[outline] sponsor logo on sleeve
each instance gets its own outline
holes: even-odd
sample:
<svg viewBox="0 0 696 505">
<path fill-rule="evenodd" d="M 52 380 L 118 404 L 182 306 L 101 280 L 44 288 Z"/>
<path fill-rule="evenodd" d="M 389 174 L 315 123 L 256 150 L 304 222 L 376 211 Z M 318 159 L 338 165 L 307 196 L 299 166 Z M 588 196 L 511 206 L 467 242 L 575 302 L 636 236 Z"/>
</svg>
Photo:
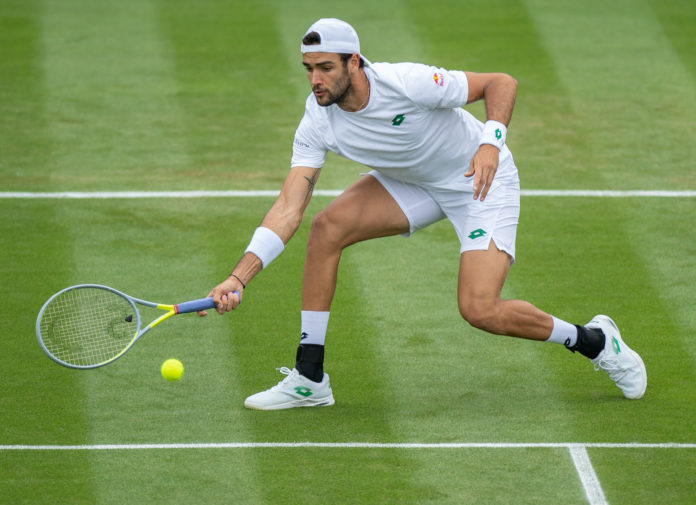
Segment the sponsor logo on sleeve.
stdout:
<svg viewBox="0 0 696 505">
<path fill-rule="evenodd" d="M 294 141 L 294 145 L 299 148 L 310 149 L 311 146 L 308 144 L 298 139 L 295 139 Z"/>
</svg>

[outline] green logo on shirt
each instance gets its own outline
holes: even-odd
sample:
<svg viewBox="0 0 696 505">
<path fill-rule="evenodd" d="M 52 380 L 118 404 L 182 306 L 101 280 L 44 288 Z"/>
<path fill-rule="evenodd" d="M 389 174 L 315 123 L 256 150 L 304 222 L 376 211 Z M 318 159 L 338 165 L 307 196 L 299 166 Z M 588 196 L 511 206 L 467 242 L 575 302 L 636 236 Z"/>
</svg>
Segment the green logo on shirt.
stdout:
<svg viewBox="0 0 696 505">
<path fill-rule="evenodd" d="M 393 126 L 398 126 L 402 124 L 405 119 L 405 115 L 403 114 L 397 114 L 392 121 Z"/>
</svg>

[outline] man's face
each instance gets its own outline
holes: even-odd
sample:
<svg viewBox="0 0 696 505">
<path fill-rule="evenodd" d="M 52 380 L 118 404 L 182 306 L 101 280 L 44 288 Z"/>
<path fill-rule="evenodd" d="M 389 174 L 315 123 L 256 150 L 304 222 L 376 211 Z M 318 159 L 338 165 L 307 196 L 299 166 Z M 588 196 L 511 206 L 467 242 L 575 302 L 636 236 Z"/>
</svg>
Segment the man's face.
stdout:
<svg viewBox="0 0 696 505">
<path fill-rule="evenodd" d="M 303 56 L 303 62 L 312 90 L 319 105 L 324 106 L 335 104 L 341 105 L 348 95 L 351 90 L 351 84 L 350 73 L 347 65 L 342 62 L 339 55 L 335 53 L 330 53 L 319 52 L 315 53 L 305 53 Z"/>
</svg>

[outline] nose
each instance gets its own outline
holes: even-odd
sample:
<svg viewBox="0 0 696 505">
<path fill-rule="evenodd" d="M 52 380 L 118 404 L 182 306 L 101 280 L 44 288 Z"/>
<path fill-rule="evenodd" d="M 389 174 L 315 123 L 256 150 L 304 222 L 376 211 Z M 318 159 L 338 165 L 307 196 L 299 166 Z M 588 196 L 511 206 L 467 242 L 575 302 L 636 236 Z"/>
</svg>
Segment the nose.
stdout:
<svg viewBox="0 0 696 505">
<path fill-rule="evenodd" d="M 318 72 L 313 71 L 309 70 L 311 71 L 308 71 L 308 76 L 310 83 L 311 86 L 314 87 L 321 84 L 321 81 L 320 76 Z"/>
</svg>

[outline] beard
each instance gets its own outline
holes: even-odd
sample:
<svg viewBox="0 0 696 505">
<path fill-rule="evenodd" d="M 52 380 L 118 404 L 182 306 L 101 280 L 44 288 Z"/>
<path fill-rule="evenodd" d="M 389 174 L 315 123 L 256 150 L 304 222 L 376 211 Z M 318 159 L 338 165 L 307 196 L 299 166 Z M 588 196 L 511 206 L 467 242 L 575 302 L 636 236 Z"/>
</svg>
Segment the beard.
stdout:
<svg viewBox="0 0 696 505">
<path fill-rule="evenodd" d="M 336 83 L 333 89 L 325 88 L 324 89 L 317 87 L 312 89 L 313 92 L 318 90 L 325 93 L 324 97 L 321 99 L 315 96 L 317 103 L 321 106 L 327 107 L 334 104 L 341 105 L 344 103 L 352 90 L 352 86 L 348 72 L 346 71 L 340 79 L 336 81 Z"/>
</svg>

